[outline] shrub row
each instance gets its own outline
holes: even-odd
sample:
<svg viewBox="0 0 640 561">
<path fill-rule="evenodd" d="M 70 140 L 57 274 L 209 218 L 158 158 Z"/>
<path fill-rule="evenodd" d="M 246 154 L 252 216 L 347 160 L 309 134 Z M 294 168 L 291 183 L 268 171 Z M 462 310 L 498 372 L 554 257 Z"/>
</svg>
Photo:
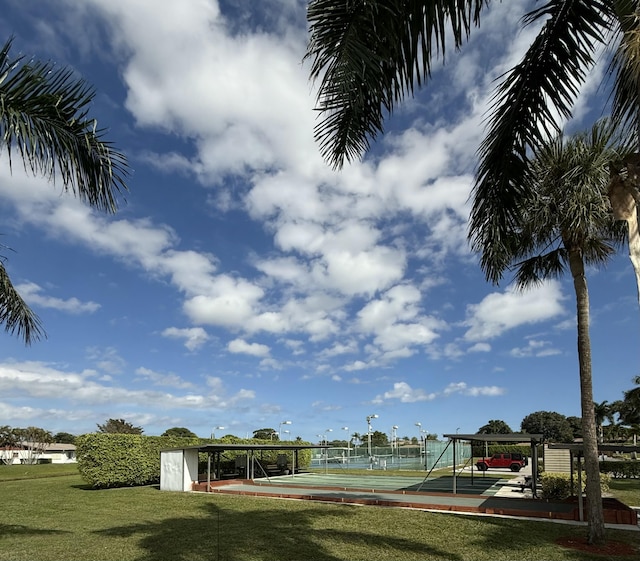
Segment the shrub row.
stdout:
<svg viewBox="0 0 640 561">
<path fill-rule="evenodd" d="M 274 444 L 270 441 L 250 440 L 228 437 L 213 441 L 209 439 L 168 437 L 121 434 L 93 433 L 79 436 L 76 440 L 76 452 L 79 472 L 87 484 L 95 488 L 103 488 L 146 485 L 158 483 L 160 479 L 160 451 L 164 449 L 179 448 L 196 445 L 205 445 L 209 443 L 242 444 Z M 283 443 L 283 450 L 268 450 L 260 452 L 258 459 L 267 464 L 276 464 L 277 456 L 287 448 Z M 302 449 L 299 454 L 300 467 L 308 467 L 311 457 L 311 451 Z M 246 454 L 246 451 L 229 451 L 224 454 L 225 461 L 234 460 L 236 456 Z M 200 463 L 202 467 L 207 465 L 207 454 L 201 454 Z M 293 452 L 287 452 L 290 462 Z"/>
<path fill-rule="evenodd" d="M 531 456 L 531 444 L 516 444 L 490 443 L 487 447 L 486 451 L 489 457 L 498 453 L 520 453 L 527 457 Z M 472 447 L 472 452 L 474 457 L 485 457 L 485 447 L 484 443 L 474 443 Z"/>
<path fill-rule="evenodd" d="M 76 452 L 79 472 L 85 481 L 94 488 L 102 488 L 145 485 L 160 482 L 160 450 L 168 448 L 174 448 L 205 443 L 204 439 L 194 438 L 161 437 L 127 434 L 92 433 L 79 436 L 76 440 Z"/>
<path fill-rule="evenodd" d="M 551 473 L 543 473 L 541 476 L 541 497 L 545 499 L 565 499 L 571 496 L 571 480 L 569 474 Z M 600 473 L 600 485 L 602 493 L 609 492 L 610 476 L 605 473 Z M 582 484 L 583 492 L 586 482 L 583 480 Z"/>
<path fill-rule="evenodd" d="M 600 471 L 603 473 L 609 473 L 614 479 L 629 478 L 640 478 L 640 461 L 636 460 L 622 460 L 618 461 L 600 461 Z"/>
</svg>

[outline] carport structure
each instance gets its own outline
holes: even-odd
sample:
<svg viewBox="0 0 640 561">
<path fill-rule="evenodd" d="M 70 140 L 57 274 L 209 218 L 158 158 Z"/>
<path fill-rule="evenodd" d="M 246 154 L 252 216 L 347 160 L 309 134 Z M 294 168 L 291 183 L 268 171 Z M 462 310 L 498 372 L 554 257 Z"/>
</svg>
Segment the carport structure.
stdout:
<svg viewBox="0 0 640 561">
<path fill-rule="evenodd" d="M 489 442 L 516 443 L 530 442 L 531 449 L 532 491 L 535 498 L 536 490 L 535 482 L 537 481 L 538 471 L 537 461 L 538 457 L 536 446 L 543 442 L 543 434 L 537 434 L 516 433 L 502 434 L 444 434 L 443 437 L 449 439 L 448 446 L 453 445 L 453 487 L 452 492 L 456 495 L 457 479 L 456 460 L 457 456 L 456 451 L 457 444 L 462 441 L 470 441 L 473 450 L 473 442 L 484 442 L 486 447 Z M 473 482 L 474 473 L 473 452 L 471 458 L 471 478 Z M 425 480 L 426 480 L 431 472 L 430 471 Z"/>
<path fill-rule="evenodd" d="M 549 443 L 547 448 L 552 449 L 568 450 L 570 455 L 570 494 L 578 496 L 579 512 L 580 521 L 584 520 L 584 514 L 583 493 L 575 491 L 574 480 L 575 475 L 574 468 L 574 459 L 577 459 L 577 488 L 582 490 L 582 461 L 584 454 L 584 443 Z M 623 444 L 599 443 L 597 446 L 599 454 L 606 452 L 625 453 L 640 453 L 640 446 Z"/>
<path fill-rule="evenodd" d="M 207 490 L 212 480 L 219 480 L 223 478 L 222 467 L 222 455 L 228 451 L 245 452 L 245 456 L 242 461 L 242 467 L 236 460 L 236 464 L 244 473 L 244 478 L 251 479 L 268 475 L 256 458 L 256 454 L 265 451 L 293 452 L 290 473 L 295 474 L 299 469 L 299 454 L 300 450 L 319 449 L 327 449 L 328 445 L 296 444 L 243 444 L 218 443 L 191 446 L 161 450 L 160 490 L 181 491 L 189 491 L 199 480 L 198 468 L 199 454 L 206 453 L 208 457 L 207 466 Z"/>
</svg>

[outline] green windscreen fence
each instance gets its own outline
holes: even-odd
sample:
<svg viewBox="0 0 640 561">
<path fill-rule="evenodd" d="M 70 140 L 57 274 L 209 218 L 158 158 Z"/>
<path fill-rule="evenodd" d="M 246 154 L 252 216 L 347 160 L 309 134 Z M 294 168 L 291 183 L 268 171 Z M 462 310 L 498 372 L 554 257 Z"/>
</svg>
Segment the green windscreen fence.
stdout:
<svg viewBox="0 0 640 561">
<path fill-rule="evenodd" d="M 430 470 L 434 468 L 441 468 L 452 467 L 454 462 L 453 453 L 453 443 L 427 440 L 426 445 L 418 446 L 419 445 L 373 447 L 369 450 L 368 445 L 360 446 L 329 448 L 325 451 L 318 451 L 312 456 L 311 467 L 341 467 L 346 469 L 421 470 Z M 456 463 L 460 465 L 469 462 L 471 455 L 471 447 L 469 443 L 457 442 L 456 447 Z"/>
</svg>

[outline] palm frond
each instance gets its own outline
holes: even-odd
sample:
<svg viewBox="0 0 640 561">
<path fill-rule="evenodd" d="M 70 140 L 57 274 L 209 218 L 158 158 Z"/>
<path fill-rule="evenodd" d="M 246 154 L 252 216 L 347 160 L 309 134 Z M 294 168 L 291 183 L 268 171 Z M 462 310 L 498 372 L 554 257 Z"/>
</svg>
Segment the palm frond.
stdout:
<svg viewBox="0 0 640 561">
<path fill-rule="evenodd" d="M 505 75 L 494 97 L 489 131 L 479 150 L 480 161 L 476 176 L 470 224 L 470 237 L 474 250 L 481 252 L 481 266 L 488 280 L 498 283 L 508 265 L 498 248 L 504 241 L 505 231 L 520 220 L 518 202 L 526 193 L 529 170 L 529 150 L 540 145 L 559 131 L 555 119 L 556 112 L 565 117 L 570 117 L 572 104 L 585 77 L 586 70 L 593 62 L 592 57 L 596 44 L 603 42 L 603 34 L 614 17 L 610 3 L 603 0 L 549 0 L 544 6 L 527 14 L 523 23 L 529 24 L 546 18 L 543 28 L 521 62 Z"/>
<path fill-rule="evenodd" d="M 14 287 L 3 264 L 0 261 L 0 324 L 4 324 L 5 330 L 11 334 L 16 334 L 24 340 L 25 344 L 29 345 L 33 342 L 41 339 L 46 336 L 39 319 L 24 301 Z"/>
<path fill-rule="evenodd" d="M 310 75 L 312 80 L 321 79 L 317 100 L 317 107 L 322 119 L 315 128 L 315 136 L 323 156 L 334 168 L 340 168 L 345 162 L 360 158 L 383 128 L 384 116 L 393 111 L 395 104 L 428 79 L 431 69 L 432 59 L 445 56 L 447 40 L 452 40 L 457 49 L 467 37 L 473 24 L 478 24 L 482 10 L 490 0 L 310 0 L 306 17 L 310 25 L 310 38 L 305 59 L 312 59 Z"/>
<path fill-rule="evenodd" d="M 617 47 L 609 67 L 610 75 L 614 76 L 613 99 L 613 118 L 623 125 L 630 125 L 635 131 L 640 123 L 640 22 L 638 15 L 640 4 L 637 0 L 617 0 L 613 2 L 617 19 L 619 40 L 615 43 Z"/>
<path fill-rule="evenodd" d="M 513 282 L 518 290 L 522 290 L 532 285 L 539 284 L 548 279 L 561 277 L 564 273 L 566 269 L 567 251 L 563 248 L 557 248 L 549 252 L 534 256 L 526 260 L 514 264 L 512 268 L 515 272 Z"/>
<path fill-rule="evenodd" d="M 64 189 L 72 191 L 76 196 L 93 207 L 108 212 L 117 210 L 117 196 L 127 190 L 126 181 L 129 171 L 126 157 L 103 138 L 105 131 L 97 128 L 97 121 L 88 117 L 89 106 L 95 95 L 93 90 L 84 80 L 74 78 L 72 70 L 57 67 L 51 63 L 25 61 L 21 58 L 13 60 L 9 58 L 10 40 L 0 49 L 0 149 L 4 146 L 11 161 L 14 150 L 19 153 L 25 169 L 35 174 L 42 174 L 54 182 L 59 177 Z"/>
</svg>

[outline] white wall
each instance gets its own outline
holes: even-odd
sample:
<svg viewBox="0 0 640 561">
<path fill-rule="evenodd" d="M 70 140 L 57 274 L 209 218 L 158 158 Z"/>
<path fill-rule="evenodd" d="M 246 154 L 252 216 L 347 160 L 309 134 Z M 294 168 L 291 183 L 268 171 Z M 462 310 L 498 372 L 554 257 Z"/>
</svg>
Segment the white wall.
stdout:
<svg viewBox="0 0 640 561">
<path fill-rule="evenodd" d="M 160 489 L 168 491 L 191 491 L 192 487 L 192 483 L 198 480 L 198 449 L 185 449 L 183 450 L 177 450 L 161 451 L 161 460 Z"/>
</svg>

